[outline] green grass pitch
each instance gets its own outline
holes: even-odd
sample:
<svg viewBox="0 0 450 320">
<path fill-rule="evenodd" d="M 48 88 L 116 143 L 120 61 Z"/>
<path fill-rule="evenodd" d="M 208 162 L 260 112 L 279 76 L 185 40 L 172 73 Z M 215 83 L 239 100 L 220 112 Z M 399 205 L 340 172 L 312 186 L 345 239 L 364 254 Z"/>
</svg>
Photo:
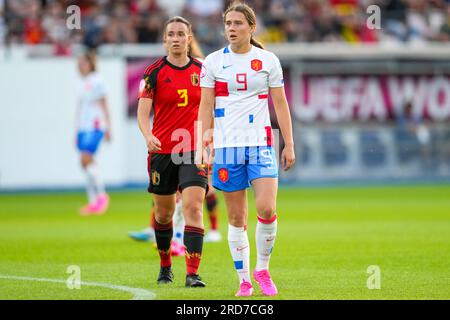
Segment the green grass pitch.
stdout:
<svg viewBox="0 0 450 320">
<path fill-rule="evenodd" d="M 271 261 L 271 272 L 279 290 L 278 299 L 450 299 L 450 186 L 397 187 L 289 189 L 280 189 L 277 208 L 279 219 L 278 235 Z M 66 272 L 69 265 L 78 265 L 81 271 L 81 281 L 101 283 L 145 289 L 155 293 L 157 299 L 233 299 L 238 283 L 226 240 L 227 222 L 223 199 L 220 194 L 220 228 L 225 240 L 218 244 L 205 244 L 200 273 L 207 284 L 206 288 L 184 289 L 184 258 L 174 257 L 175 284 L 165 286 L 155 285 L 160 262 L 156 251 L 151 244 L 134 242 L 127 237 L 127 232 L 144 227 L 149 221 L 150 199 L 146 192 L 111 192 L 111 207 L 106 215 L 98 217 L 81 217 L 76 212 L 86 199 L 83 193 L 77 193 L 0 195 L 0 299 L 131 299 L 132 293 L 108 287 L 88 286 L 70 290 L 64 282 L 46 282 L 14 279 L 10 276 L 66 280 L 71 275 Z M 256 265 L 254 235 L 256 215 L 252 199 L 249 204 L 249 236 L 251 244 L 251 266 Z M 368 289 L 367 282 L 371 275 L 366 271 L 370 265 L 379 266 L 381 273 L 381 289 Z M 255 283 L 254 299 L 264 299 Z"/>
</svg>

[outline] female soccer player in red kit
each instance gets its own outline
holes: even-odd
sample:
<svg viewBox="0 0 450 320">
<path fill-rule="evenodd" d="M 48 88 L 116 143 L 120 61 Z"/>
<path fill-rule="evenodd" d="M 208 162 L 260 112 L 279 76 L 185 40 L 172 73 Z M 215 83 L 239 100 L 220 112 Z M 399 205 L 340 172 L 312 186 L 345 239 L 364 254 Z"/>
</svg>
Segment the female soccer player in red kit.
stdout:
<svg viewBox="0 0 450 320">
<path fill-rule="evenodd" d="M 199 114 L 199 123 L 202 127 L 201 136 L 210 129 L 214 120 L 214 141 L 213 186 L 223 192 L 227 207 L 229 222 L 228 238 L 230 250 L 241 286 L 235 296 L 250 296 L 253 292 L 249 263 L 250 251 L 246 228 L 248 212 L 247 194 L 246 189 L 252 184 L 258 217 L 256 229 L 257 262 L 253 275 L 263 294 L 269 296 L 276 295 L 278 291 L 269 273 L 269 261 L 274 246 L 277 230 L 276 202 L 278 183 L 278 171 L 275 154 L 272 144 L 273 138 L 268 107 L 268 95 L 271 95 L 277 117 L 285 143 L 281 156 L 283 170 L 288 170 L 295 162 L 294 145 L 290 113 L 284 90 L 284 84 L 281 66 L 277 57 L 265 49 L 251 37 L 256 27 L 256 16 L 252 9 L 245 4 L 235 3 L 226 10 L 223 16 L 228 46 L 207 56 L 203 64 L 201 78 L 202 93 Z"/>
<path fill-rule="evenodd" d="M 194 162 L 194 123 L 197 119 L 200 96 L 199 77 L 201 70 L 201 63 L 187 54 L 192 40 L 192 25 L 183 17 L 174 17 L 166 22 L 164 30 L 164 45 L 169 55 L 158 60 L 146 69 L 140 88 L 138 111 L 138 123 L 149 150 L 148 163 L 148 170 L 150 181 L 148 191 L 153 194 L 155 205 L 155 213 L 153 224 L 160 260 L 160 271 L 157 282 L 161 284 L 173 282 L 171 254 L 171 242 L 173 234 L 172 217 L 174 213 L 177 189 L 182 192 L 183 212 L 185 220 L 184 239 L 187 272 L 185 285 L 189 287 L 202 287 L 206 285 L 197 274 L 202 254 L 204 231 L 202 206 L 208 184 L 207 173 L 205 169 L 197 167 Z M 154 111 L 153 129 L 150 126 L 150 112 L 153 107 Z"/>
</svg>

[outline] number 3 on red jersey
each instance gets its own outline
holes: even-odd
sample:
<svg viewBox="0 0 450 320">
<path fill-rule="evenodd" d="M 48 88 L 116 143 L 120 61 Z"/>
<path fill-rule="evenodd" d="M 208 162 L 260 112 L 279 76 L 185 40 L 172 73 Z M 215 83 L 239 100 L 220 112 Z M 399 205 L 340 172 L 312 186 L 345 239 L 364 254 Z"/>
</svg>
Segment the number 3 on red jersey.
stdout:
<svg viewBox="0 0 450 320">
<path fill-rule="evenodd" d="M 178 103 L 177 106 L 180 107 L 186 107 L 188 104 L 188 90 L 186 89 L 181 89 L 177 90 L 177 92 L 179 94 L 179 98 L 183 100 L 183 102 Z"/>
<path fill-rule="evenodd" d="M 237 83 L 243 85 L 243 87 L 239 88 L 237 88 L 237 91 L 247 91 L 247 74 L 245 73 L 237 73 L 236 75 L 236 79 Z"/>
</svg>

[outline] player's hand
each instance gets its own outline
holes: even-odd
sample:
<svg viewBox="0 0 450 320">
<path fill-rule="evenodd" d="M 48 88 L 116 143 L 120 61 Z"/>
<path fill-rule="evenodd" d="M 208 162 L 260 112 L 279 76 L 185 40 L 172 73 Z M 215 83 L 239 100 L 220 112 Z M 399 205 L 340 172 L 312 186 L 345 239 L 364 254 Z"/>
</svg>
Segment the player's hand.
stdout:
<svg viewBox="0 0 450 320">
<path fill-rule="evenodd" d="M 290 146 L 285 146 L 282 152 L 281 157 L 281 161 L 282 167 L 284 171 L 287 171 L 294 165 L 295 161 L 295 155 L 294 146 L 288 145 Z"/>
<path fill-rule="evenodd" d="M 197 150 L 195 154 L 195 162 L 196 166 L 200 169 L 204 169 L 207 168 L 207 164 L 209 156 L 207 151 L 206 148 L 201 148 L 201 150 Z"/>
<path fill-rule="evenodd" d="M 109 129 L 107 129 L 104 134 L 104 137 L 107 142 L 110 142 L 111 140 L 111 133 Z"/>
<path fill-rule="evenodd" d="M 151 134 L 146 137 L 146 142 L 148 149 L 150 152 L 159 151 L 161 150 L 161 142 L 152 134 Z"/>
</svg>

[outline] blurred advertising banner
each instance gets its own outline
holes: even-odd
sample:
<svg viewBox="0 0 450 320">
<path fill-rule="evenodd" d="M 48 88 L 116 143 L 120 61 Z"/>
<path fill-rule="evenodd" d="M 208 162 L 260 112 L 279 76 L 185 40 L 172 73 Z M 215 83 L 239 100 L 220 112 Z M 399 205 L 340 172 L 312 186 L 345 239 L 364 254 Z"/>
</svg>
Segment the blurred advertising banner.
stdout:
<svg viewBox="0 0 450 320">
<path fill-rule="evenodd" d="M 450 76 L 446 75 L 415 75 L 402 76 L 398 75 L 324 76 L 314 76 L 298 75 L 299 79 L 296 85 L 290 83 L 293 89 L 291 93 L 296 103 L 291 105 L 295 118 L 303 122 L 310 123 L 320 121 L 333 123 L 342 122 L 375 120 L 380 121 L 392 120 L 399 116 L 404 116 L 405 110 L 409 108 L 410 115 L 415 118 L 439 122 L 450 120 Z"/>
<path fill-rule="evenodd" d="M 155 56 L 154 58 L 144 59 L 127 59 L 127 77 L 126 81 L 127 89 L 127 112 L 128 116 L 132 118 L 137 116 L 137 110 L 139 89 L 139 85 L 142 78 L 147 67 L 154 63 L 157 59 Z"/>
</svg>

